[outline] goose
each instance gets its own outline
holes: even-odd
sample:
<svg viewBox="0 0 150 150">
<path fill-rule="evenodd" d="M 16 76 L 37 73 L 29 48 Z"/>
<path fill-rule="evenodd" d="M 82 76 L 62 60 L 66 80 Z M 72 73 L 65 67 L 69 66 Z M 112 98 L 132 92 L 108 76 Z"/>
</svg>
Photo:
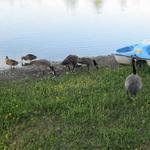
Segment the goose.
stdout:
<svg viewBox="0 0 150 150">
<path fill-rule="evenodd" d="M 31 65 L 35 65 L 36 66 L 41 70 L 43 71 L 43 73 L 44 75 L 44 71 L 47 69 L 50 69 L 51 70 L 53 75 L 54 75 L 55 77 L 56 73 L 54 66 L 52 66 L 50 62 L 48 60 L 44 59 L 39 59 L 41 60 L 35 60 L 30 63 Z"/>
<path fill-rule="evenodd" d="M 28 54 L 25 56 L 21 57 L 21 59 L 26 61 L 30 61 L 31 64 L 31 61 L 37 58 L 38 57 L 32 54 Z"/>
<path fill-rule="evenodd" d="M 137 92 L 141 89 L 142 85 L 141 77 L 137 74 L 135 65 L 136 57 L 132 57 L 132 66 L 133 70 L 132 74 L 131 74 L 126 78 L 125 83 L 125 90 L 126 88 L 128 98 L 132 99 L 132 98 L 136 96 Z"/>
<path fill-rule="evenodd" d="M 60 64 L 63 65 L 69 68 L 69 71 L 71 71 L 71 65 L 72 67 L 72 72 L 73 72 L 77 64 L 78 60 L 78 56 L 74 55 L 69 55 L 63 60 L 64 61 Z"/>
<path fill-rule="evenodd" d="M 18 63 L 16 60 L 11 59 L 10 60 L 8 56 L 6 56 L 5 61 L 6 64 L 11 66 L 11 68 L 16 68 L 14 67 L 19 64 Z"/>
<path fill-rule="evenodd" d="M 82 58 L 78 58 L 78 63 L 82 65 L 86 65 L 88 69 L 88 72 L 91 66 L 92 68 L 93 64 L 96 68 L 97 69 L 98 69 L 98 65 L 95 59 L 93 59 L 86 57 L 80 57 Z"/>
</svg>

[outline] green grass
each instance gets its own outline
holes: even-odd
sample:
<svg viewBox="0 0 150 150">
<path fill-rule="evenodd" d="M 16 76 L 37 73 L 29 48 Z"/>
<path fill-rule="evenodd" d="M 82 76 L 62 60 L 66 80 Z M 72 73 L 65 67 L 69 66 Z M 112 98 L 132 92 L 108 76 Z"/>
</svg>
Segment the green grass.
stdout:
<svg viewBox="0 0 150 150">
<path fill-rule="evenodd" d="M 131 68 L 123 66 L 115 69 L 105 68 L 101 68 L 97 71 L 92 71 L 89 73 L 85 72 L 60 76 L 54 79 L 50 77 L 44 80 L 33 80 L 4 82 L 0 82 L 0 149 L 7 149 L 14 150 L 12 149 L 25 150 L 55 150 L 59 149 L 64 150 L 110 150 L 150 150 L 150 93 L 150 68 L 146 67 L 139 70 L 139 73 L 143 81 L 143 88 L 138 94 L 135 100 L 131 102 L 127 98 L 124 88 L 124 82 L 127 75 L 131 72 Z"/>
</svg>

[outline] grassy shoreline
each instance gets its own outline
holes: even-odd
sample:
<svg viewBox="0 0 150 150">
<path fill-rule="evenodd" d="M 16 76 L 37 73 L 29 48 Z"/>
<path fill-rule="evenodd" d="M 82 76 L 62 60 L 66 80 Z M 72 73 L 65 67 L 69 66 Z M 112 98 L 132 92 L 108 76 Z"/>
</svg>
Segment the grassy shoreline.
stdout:
<svg viewBox="0 0 150 150">
<path fill-rule="evenodd" d="M 149 75 L 150 71 L 149 67 L 140 68 L 139 73 L 143 81 L 143 88 L 138 94 L 136 99 L 132 102 L 127 99 L 124 88 L 124 82 L 126 77 L 131 71 L 130 66 L 124 66 L 113 69 L 105 67 L 101 67 L 98 71 L 94 70 L 89 73 L 85 72 L 73 74 L 63 75 L 56 78 L 49 78 L 42 80 L 33 80 L 29 79 L 22 81 L 2 82 L 0 86 L 0 149 L 69 149 L 77 150 L 80 149 L 97 149 L 106 150 L 110 149 L 114 150 L 127 149 L 131 150 L 134 149 L 142 149 L 146 150 L 150 148 L 150 143 L 149 139 L 150 135 L 150 122 L 149 118 L 150 114 L 150 89 L 149 82 L 150 78 Z"/>
</svg>

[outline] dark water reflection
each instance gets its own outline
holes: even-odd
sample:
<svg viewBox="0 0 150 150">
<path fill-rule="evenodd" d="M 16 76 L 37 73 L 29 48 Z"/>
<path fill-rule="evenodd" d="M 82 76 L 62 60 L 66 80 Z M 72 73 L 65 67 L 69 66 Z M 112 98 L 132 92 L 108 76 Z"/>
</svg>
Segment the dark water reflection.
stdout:
<svg viewBox="0 0 150 150">
<path fill-rule="evenodd" d="M 23 55 L 27 53 L 33 53 L 42 58 L 53 60 L 62 60 L 67 54 L 75 54 L 83 56 L 91 56 L 111 54 L 116 48 L 139 42 L 144 39 L 149 38 L 150 32 L 149 28 L 150 26 L 150 21 L 149 17 L 150 11 L 149 7 L 150 1 L 148 0 L 54 0 L 0 0 L 0 65 L 4 67 L 4 57 L 7 55 L 18 60 Z"/>
</svg>

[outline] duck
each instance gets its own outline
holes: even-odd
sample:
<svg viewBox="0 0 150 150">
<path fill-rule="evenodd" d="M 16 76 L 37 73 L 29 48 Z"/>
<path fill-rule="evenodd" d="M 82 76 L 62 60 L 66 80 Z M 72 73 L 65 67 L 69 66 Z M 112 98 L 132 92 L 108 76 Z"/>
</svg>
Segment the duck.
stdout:
<svg viewBox="0 0 150 150">
<path fill-rule="evenodd" d="M 135 66 L 136 60 L 136 56 L 132 56 L 132 73 L 129 75 L 127 77 L 125 81 L 125 87 L 127 94 L 127 95 L 129 99 L 133 99 L 137 94 L 138 92 L 142 87 L 142 81 L 141 77 L 137 74 L 137 71 Z"/>
<path fill-rule="evenodd" d="M 6 56 L 5 61 L 6 64 L 11 66 L 11 68 L 16 68 L 14 67 L 18 65 L 18 61 L 11 59 L 10 60 L 8 56 Z"/>
<path fill-rule="evenodd" d="M 31 61 L 36 59 L 38 57 L 32 54 L 28 54 L 25 56 L 21 57 L 21 60 L 30 61 L 31 64 Z"/>
</svg>

